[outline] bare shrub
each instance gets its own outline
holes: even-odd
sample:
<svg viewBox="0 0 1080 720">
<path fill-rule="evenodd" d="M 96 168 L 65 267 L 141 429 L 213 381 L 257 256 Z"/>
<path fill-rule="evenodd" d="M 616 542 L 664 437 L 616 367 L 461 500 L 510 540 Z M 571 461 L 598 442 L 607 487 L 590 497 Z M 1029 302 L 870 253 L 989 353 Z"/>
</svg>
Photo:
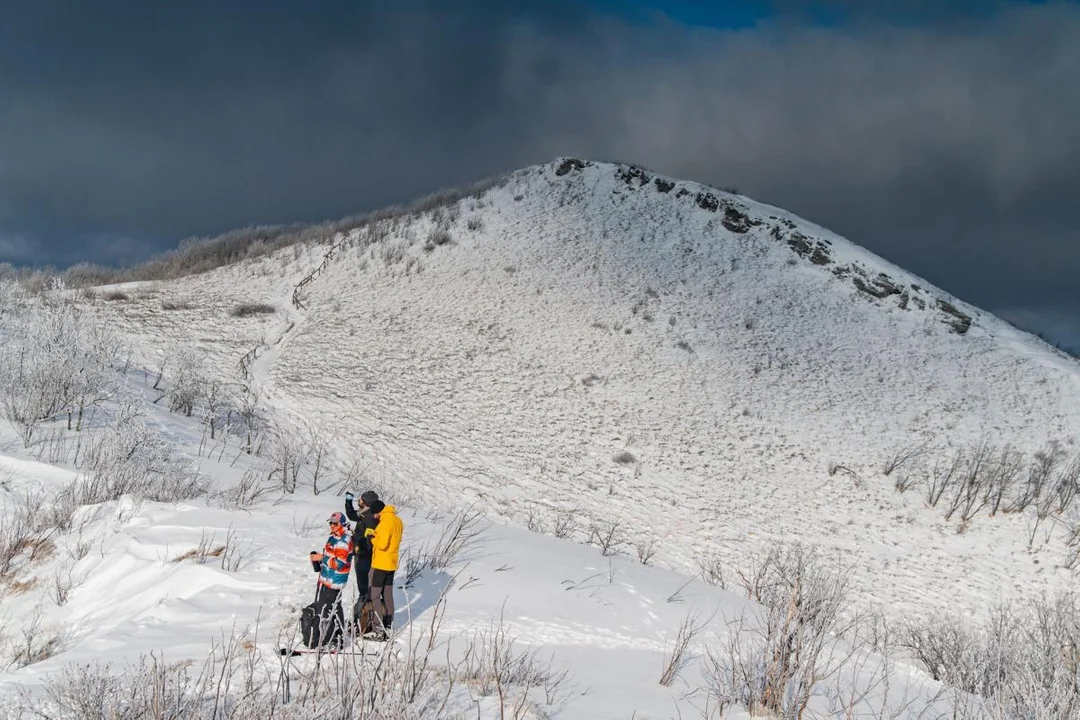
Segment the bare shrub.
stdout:
<svg viewBox="0 0 1080 720">
<path fill-rule="evenodd" d="M 986 505 L 989 499 L 989 494 L 985 489 L 990 486 L 989 480 L 990 470 L 993 459 L 993 452 L 987 441 L 983 440 L 966 455 L 964 464 L 951 501 L 945 516 L 946 521 L 959 509 L 961 513 L 961 520 L 968 521 Z"/>
<path fill-rule="evenodd" d="M 608 556 L 616 554 L 625 541 L 623 526 L 621 522 L 615 520 L 606 522 L 596 521 L 589 524 L 589 542 L 599 548 L 603 556 Z"/>
<path fill-rule="evenodd" d="M 1042 597 L 1021 606 L 1002 605 L 994 608 L 987 619 L 978 625 L 957 616 L 938 616 L 923 623 L 907 625 L 901 643 L 933 677 L 977 698 L 976 715 L 1009 719 L 1074 717 L 1080 709 L 1080 689 L 1075 680 L 1080 661 L 1080 606 L 1074 593 L 1067 592 L 1053 597 Z"/>
<path fill-rule="evenodd" d="M 935 462 L 927 484 L 927 502 L 931 508 L 936 507 L 945 492 L 956 484 L 958 476 L 964 463 L 964 453 L 958 449 L 948 462 Z"/>
<path fill-rule="evenodd" d="M 249 469 L 244 472 L 239 481 L 235 486 L 216 492 L 213 497 L 223 507 L 235 510 L 250 508 L 256 504 L 265 496 L 274 489 L 260 480 L 260 473 L 253 469 Z"/>
<path fill-rule="evenodd" d="M 220 381 L 212 378 L 204 378 L 202 396 L 205 406 L 205 422 L 210 434 L 210 441 L 215 440 L 223 411 L 231 406 L 232 401 L 230 388 Z"/>
<path fill-rule="evenodd" d="M 751 636 L 747 629 L 747 622 L 744 616 L 728 626 L 727 644 L 723 649 L 707 647 L 705 666 L 703 672 L 710 698 L 715 700 L 718 717 L 724 717 L 726 709 L 733 705 L 743 706 L 752 716 L 764 709 L 762 693 L 764 686 L 763 670 L 767 661 L 764 641 L 756 635 Z"/>
<path fill-rule="evenodd" d="M 7 578 L 15 568 L 17 559 L 30 547 L 38 536 L 34 526 L 33 513 L 28 511 L 26 503 L 0 508 L 0 580 Z"/>
<path fill-rule="evenodd" d="M 195 547 L 180 554 L 173 558 L 172 562 L 177 563 L 189 561 L 193 561 L 197 564 L 205 564 L 212 558 L 219 558 L 223 556 L 227 548 L 225 544 L 215 543 L 216 534 L 204 527 L 200 534 L 200 540 Z"/>
<path fill-rule="evenodd" d="M 1023 501 L 1025 505 L 1035 504 L 1035 519 L 1031 525 L 1028 544 L 1030 549 L 1040 525 L 1051 513 L 1056 508 L 1057 504 L 1054 494 L 1055 479 L 1063 459 L 1063 452 L 1053 443 L 1048 449 L 1036 453 L 1029 468 L 1028 482 L 1023 491 Z"/>
<path fill-rule="evenodd" d="M 917 476 L 904 473 L 905 474 L 898 474 L 894 480 L 894 487 L 901 495 L 920 481 Z"/>
<path fill-rule="evenodd" d="M 263 303 L 241 303 L 232 307 L 229 312 L 230 317 L 243 318 L 265 314 L 274 314 L 277 310 L 275 306 Z"/>
<path fill-rule="evenodd" d="M 288 657 L 265 657 L 257 630 L 231 633 L 214 642 L 201 665 L 188 662 L 166 664 L 156 652 L 141 658 L 139 662 L 119 669 L 104 664 L 68 665 L 46 678 L 41 695 L 26 689 L 20 700 L 21 717 L 55 720 L 84 720 L 152 718 L 160 720 L 236 720 L 344 718 L 355 720 L 450 718 L 448 704 L 470 703 L 470 687 L 497 697 L 502 718 L 522 718 L 557 712 L 567 701 L 566 672 L 555 669 L 551 661 L 534 652 L 519 652 L 509 629 L 501 620 L 473 636 L 459 662 L 436 663 L 445 643 L 439 636 L 446 604 L 440 595 L 426 628 L 409 622 L 407 636 L 374 652 L 318 655 L 312 664 L 294 664 Z M 278 646 L 290 649 L 296 641 L 287 636 L 278 638 Z"/>
<path fill-rule="evenodd" d="M 54 267 L 50 266 L 42 268 L 22 267 L 15 270 L 15 279 L 20 289 L 28 295 L 34 296 L 56 287 L 57 274 Z"/>
<path fill-rule="evenodd" d="M 687 579 L 674 591 L 665 599 L 665 603 L 682 603 L 685 599 L 684 594 L 684 590 L 688 587 L 692 580 Z"/>
<path fill-rule="evenodd" d="M 621 465 L 631 465 L 637 462 L 637 459 L 630 451 L 624 450 L 613 455 L 613 461 Z"/>
<path fill-rule="evenodd" d="M 1051 445 L 1045 449 L 1034 454 L 1028 466 L 1028 472 L 1014 499 L 1007 508 L 1007 512 L 1022 512 L 1033 504 L 1037 504 L 1048 492 L 1052 486 L 1052 480 L 1055 469 L 1060 459 L 1060 450 L 1055 445 Z"/>
<path fill-rule="evenodd" d="M 712 555 L 706 555 L 698 558 L 697 563 L 701 579 L 708 584 L 720 587 L 726 589 L 730 589 L 730 584 L 725 569 L 721 560 L 718 556 Z"/>
<path fill-rule="evenodd" d="M 567 539 L 571 537 L 576 524 L 573 512 L 561 512 L 556 515 L 552 530 L 552 535 L 559 539 Z"/>
<path fill-rule="evenodd" d="M 429 552 L 424 548 L 418 550 L 411 548 L 406 554 L 402 566 L 404 570 L 402 574 L 403 580 L 402 585 L 407 589 L 411 589 L 422 576 L 425 570 L 430 567 L 431 557 Z"/>
<path fill-rule="evenodd" d="M 919 443 L 908 445 L 894 452 L 887 457 L 883 466 L 883 474 L 887 477 L 894 471 L 906 466 L 926 453 L 927 449 L 927 445 L 924 441 Z"/>
<path fill-rule="evenodd" d="M 102 299 L 106 301 L 125 301 L 130 299 L 130 296 L 126 293 L 118 289 L 109 291 L 102 294 Z"/>
<path fill-rule="evenodd" d="M 71 266 L 64 271 L 62 276 L 68 287 L 77 288 L 87 288 L 108 284 L 116 275 L 117 269 L 87 262 L 83 262 Z"/>
<path fill-rule="evenodd" d="M 311 459 L 311 482 L 313 494 L 317 496 L 320 492 L 319 482 L 325 471 L 327 462 L 329 458 L 331 449 L 331 442 L 316 425 L 308 428 L 307 443 Z"/>
<path fill-rule="evenodd" d="M 321 519 L 318 521 L 306 516 L 299 524 L 294 514 L 291 525 L 291 529 L 294 536 L 298 538 L 304 538 L 308 537 L 314 532 L 323 526 Z"/>
<path fill-rule="evenodd" d="M 242 429 L 244 436 L 244 452 L 250 455 L 254 453 L 257 439 L 263 432 L 267 424 L 263 412 L 258 393 L 248 384 L 244 384 L 240 389 L 236 401 L 236 410 L 241 422 Z"/>
<path fill-rule="evenodd" d="M 310 459 L 311 449 L 305 437 L 281 425 L 275 425 L 271 432 L 271 443 L 268 449 L 267 457 L 273 467 L 267 479 L 273 483 L 277 483 L 284 493 L 294 494 L 298 486 L 301 472 L 307 465 Z"/>
<path fill-rule="evenodd" d="M 522 720 L 533 715 L 537 708 L 530 700 L 530 692 L 543 690 L 546 705 L 555 705 L 568 674 L 565 670 L 557 672 L 551 659 L 543 660 L 537 650 L 519 651 L 515 648 L 516 640 L 505 621 L 505 607 L 497 620 L 493 620 L 488 628 L 474 633 L 460 676 L 465 683 L 477 689 L 480 694 L 497 697 L 500 720 L 507 718 Z"/>
<path fill-rule="evenodd" d="M 525 519 L 526 528 L 531 532 L 544 533 L 545 531 L 543 519 L 535 509 L 530 508 Z"/>
<path fill-rule="evenodd" d="M 12 644 L 12 660 L 15 667 L 23 667 L 43 661 L 57 654 L 63 641 L 63 633 L 55 628 L 46 628 L 42 622 L 42 609 L 38 605 L 28 624 L 24 625 L 20 631 L 20 638 Z"/>
<path fill-rule="evenodd" d="M 249 540 L 239 539 L 234 528 L 230 525 L 226 532 L 224 550 L 220 556 L 220 567 L 227 572 L 237 572 L 250 562 L 253 552 L 253 543 Z"/>
<path fill-rule="evenodd" d="M 194 309 L 195 307 L 193 304 L 185 302 L 169 301 L 162 301 L 161 305 L 161 309 L 165 311 L 178 311 Z"/>
<path fill-rule="evenodd" d="M 95 432 L 85 443 L 78 464 L 85 472 L 59 492 L 58 501 L 60 505 L 90 505 L 117 500 L 124 495 L 160 502 L 176 502 L 203 496 L 207 489 L 206 479 L 190 469 L 182 457 L 176 454 L 175 448 L 167 438 L 147 423 L 140 410 L 133 406 L 123 406 L 114 425 Z"/>
<path fill-rule="evenodd" d="M 84 577 L 76 577 L 72 565 L 65 568 L 59 567 L 55 569 L 53 577 L 53 583 L 50 588 L 50 594 L 52 598 L 57 605 L 62 607 L 69 599 L 72 591 L 82 584 L 87 579 Z"/>
<path fill-rule="evenodd" d="M 456 513 L 444 527 L 430 553 L 429 567 L 436 570 L 446 568 L 460 555 L 462 551 L 477 539 L 486 529 L 487 524 L 482 511 L 471 505 Z"/>
<path fill-rule="evenodd" d="M 670 652 L 665 657 L 659 684 L 667 688 L 679 675 L 691 658 L 689 651 L 690 646 L 706 625 L 695 613 L 688 613 L 682 622 L 679 628 Z"/>
<path fill-rule="evenodd" d="M 1023 457 L 1019 452 L 1007 447 L 1000 451 L 994 463 L 987 485 L 989 512 L 991 517 L 997 514 L 1002 507 L 1003 501 L 1013 493 L 1023 469 Z"/>
<path fill-rule="evenodd" d="M 846 576 L 843 568 L 826 565 L 815 552 L 798 545 L 774 549 L 758 562 L 753 571 L 740 574 L 749 594 L 764 606 L 763 617 L 748 622 L 745 615 L 730 636 L 727 653 L 709 653 L 709 674 L 714 692 L 727 702 L 738 702 L 747 706 L 752 714 L 757 707 L 787 717 L 796 716 L 805 711 L 815 684 L 830 676 L 838 666 L 833 655 L 836 628 L 846 597 Z"/>
<path fill-rule="evenodd" d="M 634 545 L 635 551 L 639 562 L 643 565 L 649 565 L 656 553 L 657 549 L 655 538 L 651 536 L 638 541 Z"/>
<path fill-rule="evenodd" d="M 476 232 L 482 230 L 483 226 L 483 220 L 478 216 L 473 216 L 467 221 L 466 226 L 469 231 Z"/>
<path fill-rule="evenodd" d="M 947 706 L 943 701 L 949 691 L 944 686 L 937 689 L 903 683 L 896 687 L 897 671 L 905 666 L 898 664 L 896 638 L 891 628 L 880 615 L 873 613 L 856 619 L 854 641 L 857 646 L 834 675 L 832 683 L 822 688 L 822 693 L 829 701 L 826 717 L 851 719 L 856 718 L 872 718 L 878 720 L 920 720 L 933 717 L 943 717 Z M 958 720 L 970 717 L 959 711 L 954 717 Z"/>
<path fill-rule="evenodd" d="M 1058 464 L 1053 483 L 1052 493 L 1056 504 L 1056 510 L 1059 514 L 1064 512 L 1072 503 L 1078 492 L 1080 481 L 1080 454 L 1076 454 L 1068 461 L 1063 461 Z"/>
</svg>

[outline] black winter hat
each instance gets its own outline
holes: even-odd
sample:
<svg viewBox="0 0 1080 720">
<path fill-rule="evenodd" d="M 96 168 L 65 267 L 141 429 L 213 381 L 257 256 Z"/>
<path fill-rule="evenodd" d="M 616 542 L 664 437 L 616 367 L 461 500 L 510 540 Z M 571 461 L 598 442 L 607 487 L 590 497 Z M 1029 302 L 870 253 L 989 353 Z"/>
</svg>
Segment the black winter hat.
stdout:
<svg viewBox="0 0 1080 720">
<path fill-rule="evenodd" d="M 386 506 L 384 502 L 380 500 L 376 500 L 369 505 L 371 513 L 374 515 L 379 513 L 383 511 Z"/>
<path fill-rule="evenodd" d="M 364 492 L 360 495 L 360 499 L 365 505 L 370 507 L 373 503 L 379 500 L 379 496 L 374 490 L 369 490 Z"/>
</svg>

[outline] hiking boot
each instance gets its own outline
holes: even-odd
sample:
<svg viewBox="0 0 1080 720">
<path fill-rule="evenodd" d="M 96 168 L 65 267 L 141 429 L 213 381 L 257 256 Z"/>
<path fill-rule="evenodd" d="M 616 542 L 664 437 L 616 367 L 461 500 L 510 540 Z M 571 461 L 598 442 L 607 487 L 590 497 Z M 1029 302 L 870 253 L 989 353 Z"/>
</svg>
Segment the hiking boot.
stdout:
<svg viewBox="0 0 1080 720">
<path fill-rule="evenodd" d="M 382 629 L 373 629 L 368 632 L 363 634 L 363 639 L 371 641 L 384 642 L 388 639 L 387 633 Z"/>
</svg>

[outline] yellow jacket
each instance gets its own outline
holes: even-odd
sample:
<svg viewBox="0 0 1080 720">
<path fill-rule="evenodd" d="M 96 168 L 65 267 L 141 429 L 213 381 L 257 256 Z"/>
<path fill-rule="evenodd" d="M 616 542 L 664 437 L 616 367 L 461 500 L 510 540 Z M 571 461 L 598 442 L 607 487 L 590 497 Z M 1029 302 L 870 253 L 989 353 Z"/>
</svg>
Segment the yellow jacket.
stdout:
<svg viewBox="0 0 1080 720">
<path fill-rule="evenodd" d="M 386 505 L 380 514 L 378 523 L 371 538 L 373 550 L 371 568 L 386 571 L 396 571 L 399 561 L 399 550 L 403 532 L 403 522 L 398 518 L 394 506 Z"/>
</svg>

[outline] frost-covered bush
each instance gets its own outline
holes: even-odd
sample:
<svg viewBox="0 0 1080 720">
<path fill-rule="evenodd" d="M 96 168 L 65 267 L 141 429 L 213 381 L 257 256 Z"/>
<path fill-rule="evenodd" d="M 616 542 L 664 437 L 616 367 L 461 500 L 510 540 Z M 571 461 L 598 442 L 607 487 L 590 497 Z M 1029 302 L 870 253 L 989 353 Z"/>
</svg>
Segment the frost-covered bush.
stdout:
<svg viewBox="0 0 1080 720">
<path fill-rule="evenodd" d="M 10 315 L 16 308 L 20 291 L 18 286 L 13 279 L 4 279 L 0 276 L 0 318 Z"/>
<path fill-rule="evenodd" d="M 827 562 L 814 551 L 796 544 L 772 550 L 747 570 L 738 574 L 749 597 L 764 606 L 761 612 L 742 617 L 730 634 L 727 648 L 709 648 L 706 670 L 711 692 L 723 705 L 739 704 L 753 712 L 768 711 L 782 717 L 802 717 L 817 684 L 833 675 L 837 669 L 837 625 L 844 607 L 847 589 L 844 569 Z"/>
<path fill-rule="evenodd" d="M 190 347 L 183 346 L 174 350 L 171 359 L 170 385 L 167 393 L 170 411 L 182 413 L 188 417 L 192 415 L 196 404 L 205 392 L 207 380 L 202 358 L 198 351 Z"/>
<path fill-rule="evenodd" d="M 5 504 L 0 509 L 0 578 L 5 578 L 15 566 L 17 560 L 30 545 L 36 536 L 34 519 L 32 513 L 27 511 L 25 504 Z"/>
<path fill-rule="evenodd" d="M 500 622 L 471 638 L 461 660 L 452 663 L 439 633 L 446 604 L 440 599 L 434 608 L 431 624 L 402 644 L 400 651 L 359 655 L 322 655 L 316 663 L 305 659 L 292 666 L 287 659 L 263 657 L 256 638 L 233 635 L 211 648 L 204 663 L 168 663 L 153 654 L 123 669 L 99 663 L 67 666 L 45 679 L 41 690 L 24 689 L 19 703 L 20 717 L 56 720 L 84 720 L 152 718 L 160 720 L 265 720 L 312 720 L 330 718 L 357 720 L 421 720 L 476 716 L 483 705 L 484 716 L 521 719 L 548 717 L 568 703 L 568 693 L 563 689 L 568 675 L 535 652 L 519 651 L 507 627 Z M 475 700 L 469 688 L 490 694 Z"/>
<path fill-rule="evenodd" d="M 147 422 L 137 406 L 128 405 L 121 408 L 119 415 L 111 426 L 95 431 L 85 442 L 85 449 L 79 459 L 83 474 L 61 491 L 62 503 L 69 506 L 89 505 L 112 501 L 127 495 L 158 502 L 174 502 L 201 496 L 207 492 L 206 480 L 189 468 L 187 462 L 177 454 L 169 439 Z"/>
<path fill-rule="evenodd" d="M 469 197 L 478 198 L 490 188 L 504 185 L 511 176 L 505 175 L 433 193 L 407 205 L 389 207 L 366 214 L 321 223 L 250 227 L 234 230 L 213 238 L 193 238 L 183 241 L 179 247 L 132 268 L 117 269 L 85 264 L 71 267 L 63 276 L 68 286 L 73 288 L 133 281 L 167 280 L 205 272 L 227 265 L 268 255 L 282 249 L 308 243 L 325 243 L 342 234 L 348 235 L 358 230 L 367 231 L 376 226 L 406 218 L 414 217 L 438 208 L 447 207 Z M 21 281 L 28 286 L 44 288 L 55 274 L 51 271 L 36 271 L 36 274 L 24 273 Z M 381 228 L 374 236 L 383 234 Z"/>
<path fill-rule="evenodd" d="M 996 607 L 985 622 L 976 625 L 959 616 L 937 617 L 905 627 L 902 644 L 934 678 L 978 699 L 970 709 L 971 717 L 993 717 L 1005 720 L 1036 718 L 1071 718 L 1080 716 L 1080 600 L 1074 592 L 1066 592 L 1053 597 L 1044 597 L 1024 605 Z"/>
<path fill-rule="evenodd" d="M 0 347 L 0 411 L 16 429 L 26 446 L 30 445 L 41 422 L 66 413 L 69 427 L 81 428 L 85 412 L 114 396 L 119 383 L 117 368 L 123 347 L 114 332 L 87 317 L 74 306 L 67 303 L 34 302 L 14 310 L 3 328 L 4 341 Z"/>
</svg>

